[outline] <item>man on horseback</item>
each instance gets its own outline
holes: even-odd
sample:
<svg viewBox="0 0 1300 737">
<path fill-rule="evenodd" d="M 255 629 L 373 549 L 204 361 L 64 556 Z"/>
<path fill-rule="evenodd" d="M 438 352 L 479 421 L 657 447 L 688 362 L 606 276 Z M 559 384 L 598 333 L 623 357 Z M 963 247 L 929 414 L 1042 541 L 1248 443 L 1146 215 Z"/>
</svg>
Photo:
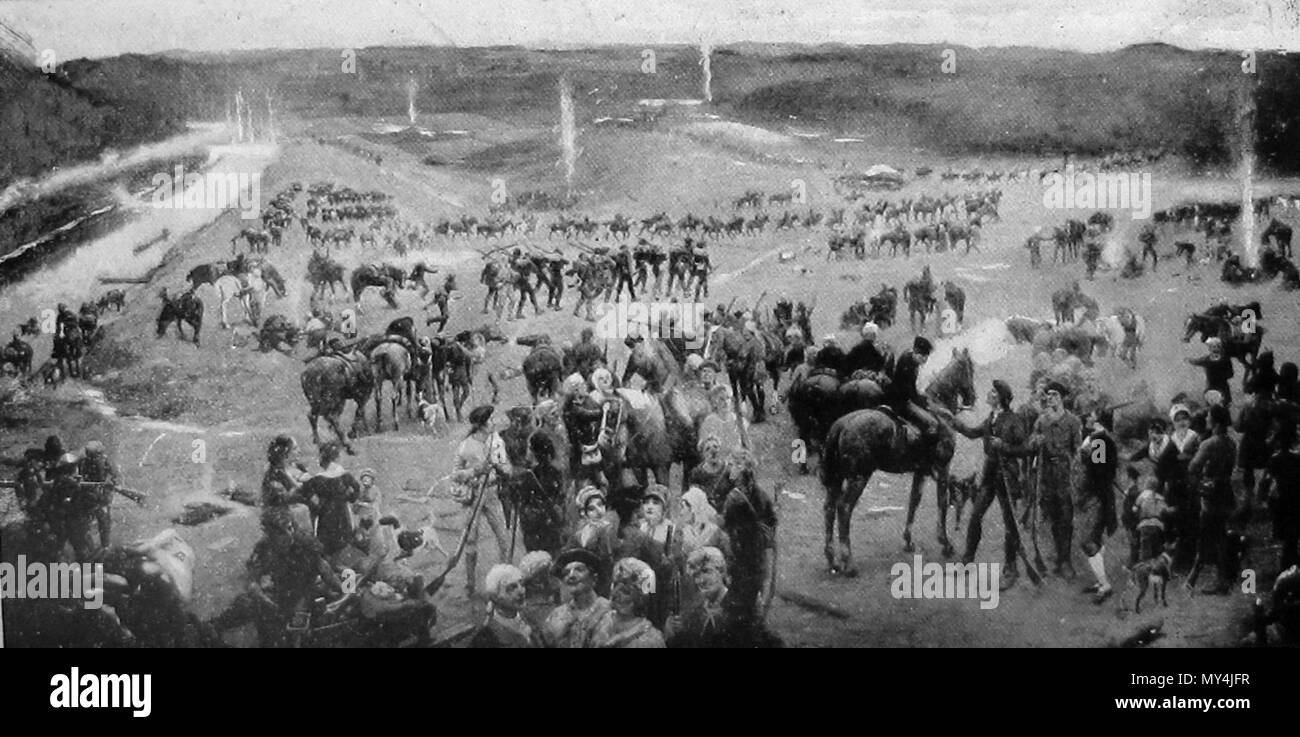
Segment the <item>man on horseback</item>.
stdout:
<svg viewBox="0 0 1300 737">
<path fill-rule="evenodd" d="M 896 361 L 888 385 L 885 389 L 885 402 L 899 417 L 908 419 L 920 429 L 926 446 L 932 446 L 939 440 L 939 427 L 937 418 L 929 411 L 928 399 L 916 388 L 920 370 L 932 353 L 932 343 L 922 336 L 916 336 L 912 348 L 903 352 Z"/>
<path fill-rule="evenodd" d="M 846 376 L 851 376 L 855 372 L 861 370 L 874 374 L 889 373 L 892 357 L 886 348 L 883 352 L 875 343 L 878 333 L 878 328 L 875 323 L 867 322 L 862 325 L 861 332 L 862 339 L 847 354 L 844 368 Z"/>
<path fill-rule="evenodd" d="M 359 369 L 357 364 L 365 358 L 356 348 L 356 344 L 352 343 L 345 345 L 339 336 L 331 336 L 322 347 L 321 356 L 327 356 L 340 359 L 345 364 L 345 374 L 349 384 Z"/>
</svg>

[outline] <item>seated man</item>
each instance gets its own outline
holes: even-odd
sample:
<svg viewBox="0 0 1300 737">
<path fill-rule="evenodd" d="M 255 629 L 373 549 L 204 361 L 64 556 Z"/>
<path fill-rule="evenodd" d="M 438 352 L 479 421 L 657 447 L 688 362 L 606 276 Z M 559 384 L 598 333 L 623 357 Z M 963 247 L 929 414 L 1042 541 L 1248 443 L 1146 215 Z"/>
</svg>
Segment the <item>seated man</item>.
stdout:
<svg viewBox="0 0 1300 737">
<path fill-rule="evenodd" d="M 265 648 L 284 644 L 287 628 L 297 613 L 309 611 L 312 600 L 321 592 L 342 593 L 342 587 L 325 557 L 323 547 L 309 531 L 298 530 L 288 509 L 268 508 L 262 512 L 263 538 L 256 544 L 247 564 L 250 580 L 248 591 L 236 598 L 229 608 L 209 623 L 219 633 L 251 622 L 256 625 L 260 645 Z"/>
<path fill-rule="evenodd" d="M 885 403 L 900 416 L 912 421 L 922 431 L 924 439 L 931 444 L 938 440 L 938 421 L 928 410 L 928 401 L 917 389 L 917 379 L 920 370 L 932 352 L 932 345 L 928 339 L 918 335 L 914 340 L 912 349 L 903 352 L 897 360 L 889 384 L 885 390 Z"/>
</svg>

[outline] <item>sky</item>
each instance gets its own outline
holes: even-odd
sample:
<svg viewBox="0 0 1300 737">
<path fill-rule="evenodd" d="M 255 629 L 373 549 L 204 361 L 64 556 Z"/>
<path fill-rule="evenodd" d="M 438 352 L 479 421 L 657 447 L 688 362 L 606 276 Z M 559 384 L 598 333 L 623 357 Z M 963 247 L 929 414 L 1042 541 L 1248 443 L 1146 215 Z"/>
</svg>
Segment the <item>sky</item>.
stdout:
<svg viewBox="0 0 1300 737">
<path fill-rule="evenodd" d="M 278 48 L 359 48 L 378 45 L 516 45 L 545 48 L 616 44 L 643 45 L 685 43 L 786 42 L 816 44 L 948 43 L 975 47 L 1021 45 L 1100 52 L 1135 43 L 1158 41 L 1189 48 L 1276 49 L 1300 50 L 1300 0 L 227 0 L 0 0 L 0 20 L 30 36 L 37 50 L 52 49 L 59 59 L 178 50 L 205 52 Z"/>
</svg>

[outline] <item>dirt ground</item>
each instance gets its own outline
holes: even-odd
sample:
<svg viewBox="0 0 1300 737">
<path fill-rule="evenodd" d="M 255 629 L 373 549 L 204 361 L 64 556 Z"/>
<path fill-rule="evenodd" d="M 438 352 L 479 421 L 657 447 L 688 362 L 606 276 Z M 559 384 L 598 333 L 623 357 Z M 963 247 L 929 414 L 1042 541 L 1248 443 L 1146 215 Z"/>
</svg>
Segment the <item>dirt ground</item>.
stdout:
<svg viewBox="0 0 1300 737">
<path fill-rule="evenodd" d="M 89 377 L 50 391 L 34 386 L 0 411 L 0 454 L 10 456 L 58 431 L 72 447 L 98 437 L 108 442 L 128 485 L 150 493 L 143 509 L 121 499 L 114 507 L 118 539 L 133 539 L 160 531 L 190 501 L 209 499 L 230 484 L 257 489 L 269 439 L 286 431 L 300 440 L 302 462 L 315 465 L 298 374 L 311 351 L 258 353 L 247 326 L 221 330 L 211 290 L 199 290 L 207 305 L 202 347 L 154 334 L 158 287 L 178 289 L 192 266 L 231 255 L 230 239 L 245 223 L 230 213 L 176 238 L 174 257 L 149 286 L 129 287 L 127 309 L 107 318 L 107 336 L 88 361 Z M 769 624 L 794 646 L 986 647 L 1100 646 L 1160 617 L 1167 635 L 1154 646 L 1223 646 L 1237 643 L 1253 595 L 1191 596 L 1175 580 L 1166 609 L 1135 616 L 1122 563 L 1128 541 L 1121 531 L 1107 547 L 1107 567 L 1120 595 L 1100 607 L 1078 591 L 1088 580 L 1082 553 L 1076 553 L 1074 583 L 1049 578 L 1040 590 L 1024 579 L 986 611 L 976 601 L 900 600 L 890 596 L 890 566 L 911 560 L 900 540 L 910 478 L 884 474 L 874 477 L 854 516 L 853 543 L 860 574 L 855 580 L 830 576 L 822 552 L 822 491 L 815 475 L 801 476 L 789 458 L 793 428 L 783 406 L 750 433 L 761 464 L 760 483 L 779 493 L 779 592 Z M 1013 314 L 1050 317 L 1050 293 L 1084 276 L 1082 262 L 1030 270 L 1022 242 L 1035 227 L 1089 214 L 1046 210 L 1035 180 L 1002 184 L 1001 220 L 986 226 L 980 251 L 831 262 L 825 256 L 825 230 L 798 230 L 716 242 L 710 303 L 753 305 L 762 293 L 769 308 L 780 293 L 816 303 L 813 327 L 818 337 L 836 330 L 843 309 L 886 283 L 900 287 L 929 263 L 936 279 L 953 279 L 968 292 L 965 332 L 940 343 L 935 360 L 946 361 L 949 346 L 970 346 L 977 357 L 977 392 L 982 397 L 995 378 L 1005 378 L 1023 396 L 1030 367 L 1029 346 L 973 346 L 970 339 L 1000 334 L 989 326 Z M 599 218 L 621 211 L 640 218 L 656 212 L 712 214 L 719 203 L 748 189 L 782 191 L 795 177 L 806 181 L 811 208 L 843 207 L 829 183 L 839 169 L 893 160 L 889 151 L 829 152 L 825 144 L 795 143 L 772 156 L 741 140 L 722 143 L 674 134 L 600 130 L 584 140 L 582 211 Z M 1181 342 L 1183 317 L 1218 300 L 1263 302 L 1267 339 L 1281 361 L 1296 359 L 1298 293 L 1285 293 L 1272 284 L 1229 289 L 1218 281 L 1216 265 L 1185 267 L 1170 260 L 1155 274 L 1124 281 L 1112 269 L 1083 284 L 1107 314 L 1128 305 L 1147 318 L 1148 338 L 1136 372 L 1110 357 L 1098 362 L 1105 386 L 1119 400 L 1146 393 L 1164 406 L 1175 392 L 1201 388 L 1200 371 L 1184 362 L 1204 349 Z M 555 172 L 469 172 L 445 169 L 433 174 L 409 151 L 387 150 L 382 166 L 313 141 L 307 131 L 283 141 L 262 178 L 266 200 L 296 180 L 391 192 L 403 216 L 414 221 L 485 212 L 496 175 L 523 190 Z M 348 469 L 375 468 L 389 508 L 410 528 L 432 521 L 450 550 L 458 535 L 445 483 L 425 492 L 449 470 L 464 424 L 430 433 L 403 415 L 395 433 L 384 401 L 384 431 L 356 441 L 357 455 L 343 459 Z M 204 618 L 220 612 L 244 587 L 243 564 L 259 534 L 256 509 L 236 506 L 232 514 L 180 531 L 198 553 L 194 608 Z M 391 252 L 360 253 L 357 246 L 334 253 L 349 267 L 367 261 L 425 261 L 456 274 L 464 293 L 453 305 L 452 330 L 483 324 L 477 241 L 434 242 L 400 260 Z M 304 273 L 310 248 L 296 225 L 268 257 L 291 284 L 288 297 L 270 302 L 267 312 L 299 319 L 308 311 Z M 1156 176 L 1155 209 L 1186 199 L 1229 199 L 1238 196 L 1228 179 L 1191 179 L 1172 171 Z M 544 332 L 567 339 L 587 323 L 571 317 L 568 297 L 565 310 L 501 323 L 508 335 Z M 466 600 L 459 570 L 437 596 L 441 628 L 480 618 L 483 603 Z M 365 335 L 404 315 L 421 316 L 418 295 L 403 291 L 399 310 L 389 310 L 372 290 L 365 298 L 359 329 Z M 89 295 L 59 292 L 57 286 L 2 302 L 8 325 L 51 306 L 61 296 L 77 302 Z M 918 551 L 928 562 L 942 560 L 935 536 L 934 486 L 929 483 L 913 528 Z M 1275 555 L 1263 528 L 1254 533 L 1250 565 L 1270 581 Z M 1001 519 L 990 509 L 978 560 L 1001 560 Z M 510 345 L 490 347 L 487 371 L 517 367 L 527 349 Z M 926 178 L 884 198 L 978 188 Z M 954 474 L 971 473 L 981 461 L 978 445 L 960 438 Z M 502 407 L 528 402 L 522 378 L 503 381 Z M 906 322 L 883 331 L 883 339 L 900 350 L 912 341 Z M 441 571 L 443 556 L 424 551 L 412 563 L 425 573 Z M 1118 212 L 1118 235 L 1133 244 L 1138 224 Z M 1025 169 L 1042 162 L 980 161 L 984 168 Z M 492 544 L 482 544 L 480 576 L 495 562 Z M 50 352 L 48 336 L 36 340 L 38 366 Z M 12 496 L 4 492 L 0 511 L 14 515 Z M 482 382 L 467 407 L 488 400 Z M 960 549 L 966 530 L 952 530 L 948 533 Z M 936 170 L 964 162 L 928 160 Z M 623 347 L 610 345 L 611 356 L 622 363 Z"/>
</svg>

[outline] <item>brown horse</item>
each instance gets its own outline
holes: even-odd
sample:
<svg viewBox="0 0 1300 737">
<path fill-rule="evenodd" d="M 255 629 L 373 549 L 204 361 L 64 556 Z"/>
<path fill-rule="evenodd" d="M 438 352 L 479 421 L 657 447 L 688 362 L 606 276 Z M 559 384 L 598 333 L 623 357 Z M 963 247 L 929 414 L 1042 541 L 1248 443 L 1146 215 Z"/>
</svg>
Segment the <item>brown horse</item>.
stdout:
<svg viewBox="0 0 1300 737">
<path fill-rule="evenodd" d="M 344 359 L 333 356 L 319 356 L 312 359 L 303 370 L 300 381 L 304 395 L 309 405 L 309 419 L 314 444 L 320 443 L 317 427 L 317 418 L 324 416 L 332 429 L 349 453 L 355 453 L 347 439 L 357 437 L 358 426 L 364 431 L 366 427 L 364 405 L 374 387 L 374 372 L 368 360 L 363 358 L 354 365 L 349 365 Z M 339 427 L 338 421 L 349 399 L 356 403 L 353 426 L 346 437 Z"/>
<path fill-rule="evenodd" d="M 563 359 L 560 351 L 551 345 L 548 337 L 536 345 L 522 363 L 522 367 L 528 390 L 535 405 L 540 399 L 552 397 L 557 393 L 563 370 Z"/>
<path fill-rule="evenodd" d="M 388 381 L 392 388 L 391 409 L 395 431 L 399 430 L 397 407 L 401 404 L 403 389 L 412 364 L 410 352 L 398 342 L 386 341 L 374 346 L 369 355 L 374 377 L 374 395 L 376 410 L 376 432 L 382 431 L 382 415 L 381 404 L 383 383 Z M 413 407 L 408 403 L 407 407 L 408 417 Z"/>
<path fill-rule="evenodd" d="M 905 551 L 914 550 L 911 529 L 927 476 L 935 480 L 937 489 L 937 538 L 946 557 L 955 551 L 946 534 L 949 468 L 955 452 L 955 434 L 949 423 L 950 414 L 974 401 L 974 369 L 968 351 L 955 351 L 953 361 L 943 369 L 925 391 L 933 409 L 941 409 L 938 441 L 933 445 L 927 444 L 917 429 L 900 421 L 892 411 L 881 409 L 858 409 L 834 421 L 823 445 L 820 473 L 826 495 L 824 506 L 825 528 L 825 553 L 830 570 L 850 576 L 857 575 L 850 544 L 850 524 L 853 511 L 869 480 L 876 471 L 913 474 L 907 519 L 903 534 Z M 838 528 L 838 547 L 834 538 Z"/>
</svg>

